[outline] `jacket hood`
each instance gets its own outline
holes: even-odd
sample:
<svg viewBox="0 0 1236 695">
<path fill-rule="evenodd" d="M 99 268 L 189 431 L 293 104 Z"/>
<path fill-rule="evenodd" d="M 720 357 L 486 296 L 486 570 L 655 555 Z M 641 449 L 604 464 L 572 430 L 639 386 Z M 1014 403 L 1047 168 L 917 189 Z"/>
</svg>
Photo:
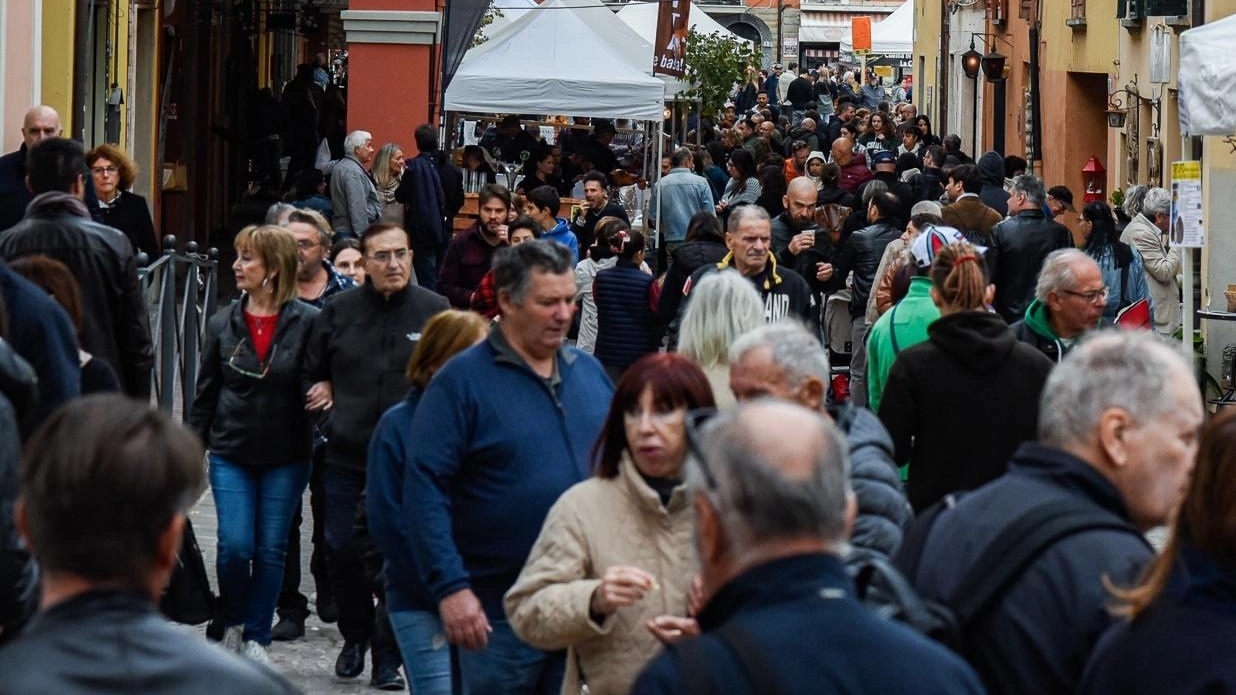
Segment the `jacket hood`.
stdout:
<svg viewBox="0 0 1236 695">
<path fill-rule="evenodd" d="M 810 152 L 806 161 L 808 164 L 814 159 L 818 159 L 822 162 L 827 162 L 823 153 L 819 151 Z"/>
<path fill-rule="evenodd" d="M 860 449 L 871 447 L 882 450 L 891 457 L 894 451 L 894 447 L 890 434 L 881 421 L 869 409 L 857 407 L 850 403 L 830 407 L 829 411 L 836 423 L 845 435 L 851 454 Z"/>
<path fill-rule="evenodd" d="M 983 311 L 964 311 L 942 317 L 931 324 L 927 330 L 932 343 L 966 367 L 979 372 L 990 372 L 1004 364 L 1017 342 L 1017 338 L 999 315 Z"/>
<path fill-rule="evenodd" d="M 1050 324 L 1047 306 L 1036 298 L 1031 303 L 1027 308 L 1024 317 L 1025 324 L 1035 333 L 1049 340 L 1055 341 L 1059 338 L 1055 333 Z"/>
<path fill-rule="evenodd" d="M 1005 175 L 1003 158 L 999 154 L 994 151 L 987 151 L 980 158 L 977 164 L 979 170 L 982 183 L 999 186 L 1003 186 Z"/>
<path fill-rule="evenodd" d="M 52 191 L 40 194 L 32 199 L 27 209 L 27 216 L 48 216 L 58 214 L 68 214 L 91 220 L 90 214 L 84 202 L 72 194 L 65 192 Z"/>
</svg>

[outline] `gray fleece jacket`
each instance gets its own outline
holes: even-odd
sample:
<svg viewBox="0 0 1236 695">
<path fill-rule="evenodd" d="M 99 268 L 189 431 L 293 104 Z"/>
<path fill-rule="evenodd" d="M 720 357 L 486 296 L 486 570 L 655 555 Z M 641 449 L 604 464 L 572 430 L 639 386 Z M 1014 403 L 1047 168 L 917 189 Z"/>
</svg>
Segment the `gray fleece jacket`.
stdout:
<svg viewBox="0 0 1236 695">
<path fill-rule="evenodd" d="M 369 224 L 377 220 L 382 210 L 375 184 L 361 163 L 351 153 L 337 162 L 331 173 L 330 194 L 334 215 L 331 223 L 336 235 L 344 235 L 359 236 Z"/>
</svg>

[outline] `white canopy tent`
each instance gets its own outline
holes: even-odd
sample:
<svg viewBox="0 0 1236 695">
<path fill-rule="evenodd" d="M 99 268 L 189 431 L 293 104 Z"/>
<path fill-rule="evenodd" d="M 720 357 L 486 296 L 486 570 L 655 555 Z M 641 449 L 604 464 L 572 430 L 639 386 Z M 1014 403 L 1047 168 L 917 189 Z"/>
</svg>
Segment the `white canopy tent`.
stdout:
<svg viewBox="0 0 1236 695">
<path fill-rule="evenodd" d="M 495 16 L 490 24 L 481 30 L 481 34 L 487 39 L 491 39 L 538 5 L 536 0 L 493 0 L 492 5 L 500 13 Z"/>
<path fill-rule="evenodd" d="M 445 110 L 487 113 L 545 113 L 658 121 L 663 117 L 665 83 L 651 75 L 651 45 L 631 42 L 640 38 L 597 0 L 594 8 L 589 0 L 551 0 L 529 11 L 485 43 L 467 52 L 445 95 Z M 596 12 L 597 8 L 609 14 L 608 27 L 603 16 Z"/>
<path fill-rule="evenodd" d="M 1236 14 L 1186 31 L 1180 35 L 1179 68 L 1177 80 L 1179 91 L 1179 120 L 1182 134 L 1197 136 L 1209 135 L 1222 136 L 1236 134 L 1236 61 L 1232 57 L 1232 50 L 1236 43 Z"/>
<path fill-rule="evenodd" d="M 659 9 L 659 3 L 651 2 L 633 2 L 627 4 L 616 13 L 618 17 L 650 44 L 655 42 Z M 747 43 L 751 42 L 734 35 L 695 4 L 691 3 L 689 13 L 689 27 L 702 34 L 712 34 L 717 33 L 731 36 Z"/>
<path fill-rule="evenodd" d="M 914 22 L 914 0 L 907 0 L 903 4 L 881 21 L 872 25 L 872 53 L 876 55 L 909 55 L 913 53 Z M 847 31 L 847 35 L 840 45 L 840 50 L 844 53 L 853 53 L 852 39 Z"/>
</svg>

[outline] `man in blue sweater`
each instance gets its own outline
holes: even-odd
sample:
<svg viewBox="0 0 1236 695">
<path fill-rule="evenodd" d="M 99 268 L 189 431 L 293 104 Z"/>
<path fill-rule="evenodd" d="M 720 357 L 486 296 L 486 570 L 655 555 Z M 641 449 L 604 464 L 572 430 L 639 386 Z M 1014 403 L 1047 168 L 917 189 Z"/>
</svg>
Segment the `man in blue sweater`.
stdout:
<svg viewBox="0 0 1236 695">
<path fill-rule="evenodd" d="M 565 654 L 542 652 L 518 640 L 505 619 L 502 598 L 519 574 L 548 510 L 562 492 L 589 475 L 589 451 L 604 423 L 613 387 L 596 359 L 564 344 L 574 308 L 573 254 L 565 246 L 540 239 L 502 249 L 495 257 L 494 278 L 502 319 L 487 340 L 457 355 L 434 376 L 414 417 L 410 440 L 415 443 L 406 473 L 401 513 L 417 532 L 408 539 L 414 561 L 436 602 L 449 641 L 458 647 L 458 665 L 463 694 L 559 693 Z"/>
</svg>

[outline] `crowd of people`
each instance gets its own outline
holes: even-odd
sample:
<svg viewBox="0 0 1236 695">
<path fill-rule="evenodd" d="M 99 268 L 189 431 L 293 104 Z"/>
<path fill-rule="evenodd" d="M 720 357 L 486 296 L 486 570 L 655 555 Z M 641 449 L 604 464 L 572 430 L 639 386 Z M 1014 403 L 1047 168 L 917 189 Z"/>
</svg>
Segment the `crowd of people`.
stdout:
<svg viewBox="0 0 1236 695">
<path fill-rule="evenodd" d="M 1077 214 L 1070 192 L 1024 172 L 1026 163 L 988 151 L 972 161 L 953 134 L 937 139 L 902 87 L 893 102 L 877 80 L 775 67 L 766 81 L 753 69 L 717 121 L 699 119 L 704 146 L 673 149 L 638 226 L 613 199 L 613 125 L 564 138 L 565 157 L 504 118 L 457 167 L 428 124 L 413 131 L 416 156 L 355 129 L 325 172 L 297 154 L 306 192 L 235 236 L 232 272 L 239 297 L 208 320 L 187 429 L 149 409 L 150 338 L 133 259 L 158 243 L 135 218 L 124 154 L 103 146 L 86 154 L 37 108 L 28 115 L 21 165 L 33 197 L 0 240 L 0 434 L 0 526 L 0 692 L 184 692 L 195 682 L 238 692 L 293 692 L 271 665 L 271 641 L 301 639 L 311 603 L 301 592 L 301 550 L 310 550 L 317 615 L 343 635 L 332 674 L 385 689 L 434 694 L 787 692 L 791 689 L 934 693 L 1202 693 L 1236 686 L 1229 646 L 1236 570 L 1229 477 L 1234 415 L 1208 417 L 1188 364 L 1162 339 L 1180 327 L 1179 252 L 1165 243 L 1171 194 L 1159 188 L 1130 191 L 1122 211 L 1091 201 Z M 218 515 L 217 598 L 208 647 L 161 622 L 154 608 L 177 564 L 188 510 L 208 486 Z M 946 641 L 886 615 L 898 602 L 870 581 L 873 572 L 896 573 L 916 597 L 952 612 L 960 639 Z M 528 168 L 513 192 L 491 179 L 479 186 L 477 219 L 455 232 L 469 171 L 515 152 Z M 574 219 L 560 217 L 566 183 L 585 193 Z M 1169 525 L 1168 547 L 1157 556 L 1144 534 Z M 312 548 L 301 548 L 300 525 L 312 516 Z M 1145 326 L 1126 319 L 1139 301 L 1147 308 Z M 92 195 L 106 216 L 91 220 Z"/>
</svg>

